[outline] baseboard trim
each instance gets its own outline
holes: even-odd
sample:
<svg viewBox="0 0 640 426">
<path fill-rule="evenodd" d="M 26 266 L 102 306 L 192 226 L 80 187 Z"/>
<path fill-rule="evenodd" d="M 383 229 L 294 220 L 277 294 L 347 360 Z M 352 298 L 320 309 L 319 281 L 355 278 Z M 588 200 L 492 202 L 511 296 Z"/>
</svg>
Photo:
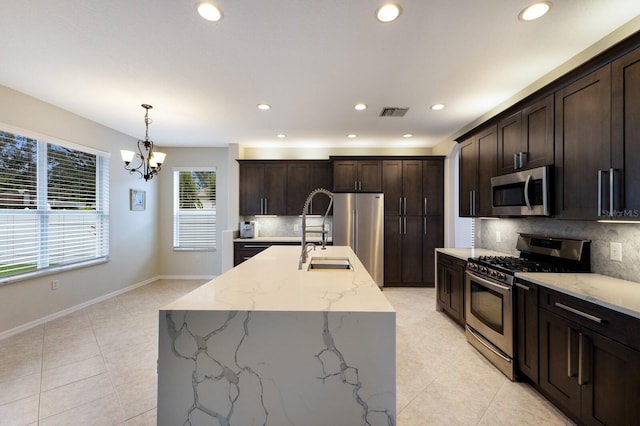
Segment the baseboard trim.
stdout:
<svg viewBox="0 0 640 426">
<path fill-rule="evenodd" d="M 82 303 L 40 318 L 21 325 L 5 331 L 0 332 L 0 340 L 4 339 L 37 326 L 64 316 L 89 306 L 103 301 L 127 292 L 143 286 L 163 278 L 159 276 L 154 277 L 129 286 L 90 300 Z"/>
<path fill-rule="evenodd" d="M 217 277 L 217 275 L 162 275 L 157 277 L 157 279 L 166 279 L 187 280 L 199 280 L 204 279 L 211 280 Z"/>
</svg>

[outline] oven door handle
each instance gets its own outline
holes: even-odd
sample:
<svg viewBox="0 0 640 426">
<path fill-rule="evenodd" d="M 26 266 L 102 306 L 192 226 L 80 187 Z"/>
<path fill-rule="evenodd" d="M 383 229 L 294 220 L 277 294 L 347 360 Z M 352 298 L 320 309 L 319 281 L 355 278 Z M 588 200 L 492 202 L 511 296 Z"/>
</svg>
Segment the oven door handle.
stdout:
<svg viewBox="0 0 640 426">
<path fill-rule="evenodd" d="M 512 287 L 499 284 L 492 281 L 488 280 L 469 271 L 466 271 L 467 276 L 472 279 L 479 281 L 482 284 L 494 289 L 500 292 L 510 292 L 512 289 Z"/>
<path fill-rule="evenodd" d="M 467 331 L 480 343 L 493 353 L 509 363 L 513 361 L 507 357 L 486 343 L 485 343 L 483 338 L 475 333 L 473 329 L 471 327 L 467 326 L 466 327 Z"/>
</svg>

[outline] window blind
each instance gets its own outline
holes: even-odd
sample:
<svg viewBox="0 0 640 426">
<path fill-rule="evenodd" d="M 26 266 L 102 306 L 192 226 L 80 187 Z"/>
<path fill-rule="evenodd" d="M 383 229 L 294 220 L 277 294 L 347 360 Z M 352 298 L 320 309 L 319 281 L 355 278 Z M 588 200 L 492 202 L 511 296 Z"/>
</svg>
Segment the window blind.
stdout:
<svg viewBox="0 0 640 426">
<path fill-rule="evenodd" d="M 80 150 L 5 131 L 0 131 L 0 282 L 6 282 L 36 274 L 108 259 L 109 254 L 109 156 Z"/>
<path fill-rule="evenodd" d="M 174 191 L 174 237 L 173 246 L 175 250 L 214 250 L 216 246 L 216 173 L 214 168 L 200 168 L 198 169 L 175 169 L 173 173 Z"/>
</svg>

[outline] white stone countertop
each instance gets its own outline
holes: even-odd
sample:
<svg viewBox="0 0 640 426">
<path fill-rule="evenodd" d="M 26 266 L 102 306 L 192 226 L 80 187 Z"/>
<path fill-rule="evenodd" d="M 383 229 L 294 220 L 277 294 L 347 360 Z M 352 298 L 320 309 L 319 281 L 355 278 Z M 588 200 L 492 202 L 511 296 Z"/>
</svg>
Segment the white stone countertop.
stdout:
<svg viewBox="0 0 640 426">
<path fill-rule="evenodd" d="M 349 246 L 327 246 L 326 250 L 317 249 L 310 252 L 308 258 L 317 257 L 348 257 L 354 269 L 350 272 L 344 271 L 325 271 L 311 272 L 307 271 L 308 263 L 303 265 L 302 270 L 298 270 L 298 264 L 301 248 L 296 246 L 273 246 L 177 300 L 165 306 L 161 310 L 263 311 L 396 312 Z"/>
<path fill-rule="evenodd" d="M 436 251 L 445 254 L 458 258 L 462 260 L 466 260 L 471 257 L 484 256 L 513 256 L 508 254 L 491 250 L 479 248 L 437 248 Z"/>
<path fill-rule="evenodd" d="M 520 272 L 515 276 L 523 279 L 575 297 L 640 319 L 640 283 L 620 279 L 593 273 L 542 273 Z"/>
</svg>

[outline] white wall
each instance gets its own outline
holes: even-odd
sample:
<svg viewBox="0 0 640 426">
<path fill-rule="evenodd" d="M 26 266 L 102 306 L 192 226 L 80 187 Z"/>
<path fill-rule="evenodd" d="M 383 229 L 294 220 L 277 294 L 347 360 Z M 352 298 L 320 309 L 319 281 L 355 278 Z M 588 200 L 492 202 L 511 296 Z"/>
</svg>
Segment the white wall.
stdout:
<svg viewBox="0 0 640 426">
<path fill-rule="evenodd" d="M 157 252 L 159 263 L 159 274 L 164 276 L 183 277 L 212 277 L 221 273 L 222 239 L 222 231 L 228 228 L 229 208 L 229 163 L 228 159 L 229 149 L 225 148 L 162 148 L 167 155 L 166 160 L 159 178 L 160 192 L 159 203 L 158 232 L 160 240 Z M 173 181 L 172 176 L 174 167 L 216 167 L 217 207 L 217 241 L 218 249 L 214 251 L 173 251 Z"/>
<path fill-rule="evenodd" d="M 158 210 L 158 183 L 155 179 L 147 183 L 125 172 L 119 154 L 119 149 L 133 149 L 136 139 L 0 85 L 0 122 L 111 153 L 110 176 L 110 198 L 111 258 L 107 263 L 8 284 L 0 286 L 0 336 L 5 332 L 99 297 L 151 279 L 157 275 L 157 256 L 152 248 L 158 245 L 156 214 Z M 129 192 L 130 188 L 146 190 L 147 206 L 145 211 L 129 211 Z M 51 290 L 51 282 L 54 278 L 59 281 L 59 289 Z"/>
</svg>

